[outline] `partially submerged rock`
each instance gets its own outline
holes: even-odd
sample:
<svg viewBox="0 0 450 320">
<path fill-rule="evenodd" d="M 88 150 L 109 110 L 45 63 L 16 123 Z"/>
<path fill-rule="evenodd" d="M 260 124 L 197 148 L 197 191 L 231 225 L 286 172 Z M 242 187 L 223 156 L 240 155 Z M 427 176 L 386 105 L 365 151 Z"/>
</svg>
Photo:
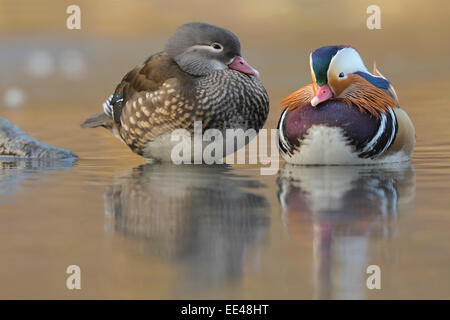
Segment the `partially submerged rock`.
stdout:
<svg viewBox="0 0 450 320">
<path fill-rule="evenodd" d="M 46 144 L 28 135 L 16 126 L 5 119 L 0 118 L 0 159 L 6 157 L 10 157 L 28 159 L 75 159 L 78 157 L 69 150 Z"/>
</svg>

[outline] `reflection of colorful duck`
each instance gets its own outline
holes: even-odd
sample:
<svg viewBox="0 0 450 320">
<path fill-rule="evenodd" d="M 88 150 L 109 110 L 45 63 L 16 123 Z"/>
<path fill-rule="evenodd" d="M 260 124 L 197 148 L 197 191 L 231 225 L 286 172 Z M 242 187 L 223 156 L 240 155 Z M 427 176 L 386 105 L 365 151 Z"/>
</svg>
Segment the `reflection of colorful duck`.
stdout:
<svg viewBox="0 0 450 320">
<path fill-rule="evenodd" d="M 254 180 L 235 175 L 225 166 L 198 166 L 144 165 L 132 170 L 129 174 L 119 177 L 105 194 L 105 212 L 108 217 L 107 228 L 137 240 L 136 244 L 152 254 L 170 260 L 176 260 L 180 265 L 188 268 L 188 277 L 194 283 L 206 285 L 241 277 L 246 266 L 257 264 L 256 255 L 259 241 L 263 239 L 269 222 L 267 198 L 256 194 L 257 190 L 263 186 Z"/>
<path fill-rule="evenodd" d="M 287 164 L 282 170 L 279 179 L 279 200 L 283 208 L 283 221 L 292 236 L 303 237 L 313 234 L 313 264 L 315 275 L 316 298 L 361 298 L 365 296 L 366 267 L 372 263 L 371 247 L 376 240 L 389 240 L 396 234 L 395 224 L 398 214 L 413 212 L 412 201 L 415 195 L 415 176 L 413 170 L 409 163 L 392 167 L 353 167 L 349 166 L 331 167 L 300 167 Z"/>
<path fill-rule="evenodd" d="M 350 164 L 408 161 L 412 153 L 415 142 L 414 128 L 406 112 L 398 106 L 397 96 L 390 82 L 379 73 L 375 66 L 373 74 L 367 70 L 358 52 L 350 46 L 326 46 L 315 50 L 310 57 L 310 64 L 313 82 L 297 90 L 282 101 L 283 110 L 279 123 L 279 143 L 282 155 L 287 162 L 297 164 Z"/>
</svg>

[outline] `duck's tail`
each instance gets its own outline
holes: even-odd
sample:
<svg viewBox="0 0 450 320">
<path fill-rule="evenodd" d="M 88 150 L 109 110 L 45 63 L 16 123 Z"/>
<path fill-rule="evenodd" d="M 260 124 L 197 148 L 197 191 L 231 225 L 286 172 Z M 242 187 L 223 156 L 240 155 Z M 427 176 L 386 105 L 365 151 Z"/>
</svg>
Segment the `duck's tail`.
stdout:
<svg viewBox="0 0 450 320">
<path fill-rule="evenodd" d="M 103 112 L 89 118 L 83 122 L 80 126 L 83 128 L 95 128 L 101 126 L 110 129 L 113 127 L 113 122 L 114 122 L 112 118 Z"/>
</svg>

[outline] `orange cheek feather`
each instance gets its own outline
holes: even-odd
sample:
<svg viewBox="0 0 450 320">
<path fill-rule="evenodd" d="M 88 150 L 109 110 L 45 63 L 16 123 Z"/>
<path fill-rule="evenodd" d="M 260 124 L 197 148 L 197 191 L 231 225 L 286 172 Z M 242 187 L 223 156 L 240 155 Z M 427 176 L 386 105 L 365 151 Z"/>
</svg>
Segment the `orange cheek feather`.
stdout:
<svg viewBox="0 0 450 320">
<path fill-rule="evenodd" d="M 333 91 L 334 95 L 334 97 L 339 97 L 344 90 L 350 86 L 353 83 L 349 75 L 346 79 L 340 79 L 342 80 L 335 78 L 330 78 L 328 82 Z"/>
<path fill-rule="evenodd" d="M 358 75 L 353 74 L 344 79 L 340 80 L 336 79 L 329 79 L 329 84 L 334 92 L 334 98 L 346 102 L 349 107 L 356 106 L 362 112 L 367 112 L 378 117 L 381 112 L 386 112 L 389 108 L 393 108 L 397 106 L 397 103 L 386 93 L 382 90 L 374 86 L 369 82 Z M 287 108 L 290 110 L 303 107 L 309 104 L 311 100 L 315 95 L 317 86 L 314 82 L 303 87 L 292 93 L 281 101 L 281 110 L 283 111 Z"/>
<path fill-rule="evenodd" d="M 311 99 L 315 96 L 314 84 L 312 83 L 303 87 L 292 93 L 281 101 L 281 110 L 284 111 L 287 107 L 290 110 L 298 108 L 301 108 L 310 103 Z"/>
<path fill-rule="evenodd" d="M 397 103 L 385 92 L 383 90 L 376 87 L 360 76 L 355 74 L 353 74 L 348 76 L 346 80 L 350 80 L 350 84 L 343 89 L 337 97 L 337 99 L 341 100 L 347 103 L 349 106 L 354 105 L 359 108 L 361 112 L 364 111 L 368 112 L 373 115 L 379 117 L 381 112 L 385 112 L 392 108 L 396 107 Z"/>
</svg>

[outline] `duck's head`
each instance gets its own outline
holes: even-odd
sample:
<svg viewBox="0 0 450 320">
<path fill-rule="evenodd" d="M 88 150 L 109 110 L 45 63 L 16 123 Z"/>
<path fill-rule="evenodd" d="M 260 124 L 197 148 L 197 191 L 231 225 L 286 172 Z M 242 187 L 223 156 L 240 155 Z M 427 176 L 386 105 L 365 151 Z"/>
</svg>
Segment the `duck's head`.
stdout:
<svg viewBox="0 0 450 320">
<path fill-rule="evenodd" d="M 311 53 L 310 58 L 310 65 L 314 87 L 314 96 L 310 103 L 312 106 L 316 106 L 320 103 L 333 98 L 339 98 L 342 93 L 352 84 L 353 79 L 349 75 L 359 72 L 368 72 L 358 52 L 353 47 L 340 45 L 341 46 L 325 46 L 318 49 Z"/>
<path fill-rule="evenodd" d="M 258 76 L 258 71 L 252 67 L 242 58 L 240 42 L 237 36 L 230 31 L 210 24 L 198 22 L 191 22 L 178 27 L 174 34 L 170 37 L 166 45 L 165 50 L 177 63 L 183 71 L 196 76 L 204 76 L 219 70 L 232 69 L 247 74 Z"/>
</svg>

